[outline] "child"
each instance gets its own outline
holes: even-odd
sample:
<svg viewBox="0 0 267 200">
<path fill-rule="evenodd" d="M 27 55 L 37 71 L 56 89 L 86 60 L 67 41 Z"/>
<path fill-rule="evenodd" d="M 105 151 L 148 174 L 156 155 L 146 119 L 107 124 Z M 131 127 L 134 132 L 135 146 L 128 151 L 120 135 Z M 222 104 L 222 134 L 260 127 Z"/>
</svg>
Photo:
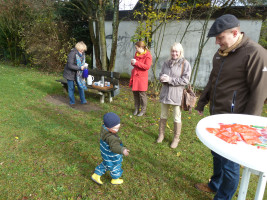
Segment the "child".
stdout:
<svg viewBox="0 0 267 200">
<path fill-rule="evenodd" d="M 104 115 L 103 120 L 104 124 L 102 126 L 100 136 L 100 147 L 101 155 L 103 160 L 101 164 L 96 167 L 94 173 L 91 177 L 92 180 L 101 185 L 104 183 L 100 180 L 100 179 L 103 174 L 105 174 L 106 171 L 110 171 L 110 174 L 112 178 L 111 182 L 113 185 L 122 184 L 124 179 L 120 179 L 121 176 L 123 172 L 122 167 L 121 169 L 122 163 L 122 154 L 126 156 L 130 155 L 129 154 L 129 150 L 124 147 L 123 148 L 122 142 L 117 133 L 119 131 L 120 125 L 120 120 L 119 116 L 114 113 L 110 112 Z"/>
</svg>

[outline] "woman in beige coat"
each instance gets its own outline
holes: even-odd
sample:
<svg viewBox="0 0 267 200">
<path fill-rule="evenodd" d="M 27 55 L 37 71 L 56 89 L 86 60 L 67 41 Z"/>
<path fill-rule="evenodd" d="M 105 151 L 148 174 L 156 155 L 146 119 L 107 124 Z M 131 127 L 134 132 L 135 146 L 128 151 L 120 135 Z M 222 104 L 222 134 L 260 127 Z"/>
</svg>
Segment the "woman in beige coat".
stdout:
<svg viewBox="0 0 267 200">
<path fill-rule="evenodd" d="M 161 109 L 161 113 L 159 127 L 159 135 L 156 143 L 160 143 L 163 141 L 165 132 L 166 122 L 168 117 L 168 113 L 170 106 L 173 106 L 174 126 L 174 136 L 173 140 L 171 144 L 171 148 L 176 148 L 180 140 L 179 137 L 180 137 L 182 124 L 181 119 L 181 111 L 180 109 L 182 98 L 184 86 L 185 86 L 190 82 L 191 68 L 190 64 L 184 57 L 184 53 L 182 45 L 179 43 L 174 43 L 171 48 L 171 59 L 164 62 L 162 69 L 159 75 L 159 78 L 162 84 L 163 84 L 161 90 L 160 95 Z"/>
</svg>

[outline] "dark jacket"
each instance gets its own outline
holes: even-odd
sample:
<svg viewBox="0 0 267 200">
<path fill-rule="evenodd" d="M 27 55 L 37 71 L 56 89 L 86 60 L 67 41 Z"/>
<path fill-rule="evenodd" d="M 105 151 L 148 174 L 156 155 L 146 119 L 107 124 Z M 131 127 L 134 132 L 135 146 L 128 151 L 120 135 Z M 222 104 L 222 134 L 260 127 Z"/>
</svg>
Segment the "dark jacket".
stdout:
<svg viewBox="0 0 267 200">
<path fill-rule="evenodd" d="M 68 59 L 64 69 L 63 76 L 65 78 L 68 80 L 74 80 L 72 81 L 76 80 L 76 73 L 79 69 L 80 71 L 80 67 L 77 66 L 76 55 L 77 53 L 78 55 L 78 51 L 75 47 L 74 49 L 72 49 L 68 56 Z M 84 52 L 82 56 L 85 57 L 85 56 Z"/>
<path fill-rule="evenodd" d="M 261 115 L 262 109 L 264 102 L 267 97 L 267 51 L 261 46 L 250 39 L 244 34 L 243 39 L 236 49 L 229 53 L 229 55 L 224 57 L 219 55 L 218 52 L 214 55 L 213 62 L 213 68 L 210 75 L 208 83 L 199 99 L 196 110 L 203 111 L 205 105 L 210 101 L 210 114 L 237 113 L 257 115 Z"/>
<path fill-rule="evenodd" d="M 103 126 L 102 126 L 100 135 L 101 139 L 107 143 L 110 147 L 110 150 L 114 153 L 119 154 L 123 154 L 123 150 L 126 149 L 126 148 L 121 145 L 122 143 L 122 142 L 118 135 L 110 132 Z"/>
</svg>

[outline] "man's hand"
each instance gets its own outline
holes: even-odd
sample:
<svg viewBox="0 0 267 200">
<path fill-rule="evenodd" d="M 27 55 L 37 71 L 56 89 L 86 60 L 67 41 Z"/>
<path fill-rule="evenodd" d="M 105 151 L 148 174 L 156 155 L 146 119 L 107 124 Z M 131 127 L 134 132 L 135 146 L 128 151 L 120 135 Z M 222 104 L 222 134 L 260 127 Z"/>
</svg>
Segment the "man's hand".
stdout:
<svg viewBox="0 0 267 200">
<path fill-rule="evenodd" d="M 201 111 L 197 110 L 199 115 L 203 116 L 203 111 Z"/>
</svg>

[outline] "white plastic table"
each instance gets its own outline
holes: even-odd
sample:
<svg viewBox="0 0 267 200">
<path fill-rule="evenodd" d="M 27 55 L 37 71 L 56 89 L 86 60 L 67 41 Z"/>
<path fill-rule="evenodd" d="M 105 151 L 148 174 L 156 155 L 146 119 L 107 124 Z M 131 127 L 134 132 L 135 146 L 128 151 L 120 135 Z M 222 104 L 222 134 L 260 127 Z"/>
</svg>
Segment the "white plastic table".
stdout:
<svg viewBox="0 0 267 200">
<path fill-rule="evenodd" d="M 242 141 L 241 141 L 236 144 L 230 144 L 224 141 L 213 134 L 209 133 L 206 129 L 207 127 L 214 128 L 219 128 L 219 123 L 230 124 L 237 123 L 246 125 L 267 126 L 267 118 L 258 116 L 251 115 L 237 114 L 219 114 L 206 117 L 199 121 L 196 128 L 196 132 L 199 139 L 209 148 L 213 151 L 222 156 L 232 161 L 244 166 L 238 197 L 238 200 L 245 200 L 247 192 L 249 181 L 251 173 L 259 174 L 259 179 L 256 193 L 255 200 L 262 200 L 264 195 L 265 188 L 267 179 L 267 149 L 260 149 L 255 146 L 249 145 Z"/>
</svg>

